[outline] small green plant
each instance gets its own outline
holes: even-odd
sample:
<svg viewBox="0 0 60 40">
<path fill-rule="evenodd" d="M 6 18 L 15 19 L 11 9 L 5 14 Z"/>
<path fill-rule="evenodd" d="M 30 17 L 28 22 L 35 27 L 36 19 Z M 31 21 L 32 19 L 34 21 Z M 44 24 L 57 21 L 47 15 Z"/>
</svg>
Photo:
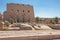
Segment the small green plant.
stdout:
<svg viewBox="0 0 60 40">
<path fill-rule="evenodd" d="M 38 17 L 36 17 L 36 22 L 39 23 L 40 22 L 40 18 Z"/>
<path fill-rule="evenodd" d="M 57 25 L 59 21 L 58 17 L 55 17 L 55 22 Z"/>
<path fill-rule="evenodd" d="M 17 22 L 15 20 L 11 18 L 10 21 L 11 25 L 12 24 Z"/>
</svg>

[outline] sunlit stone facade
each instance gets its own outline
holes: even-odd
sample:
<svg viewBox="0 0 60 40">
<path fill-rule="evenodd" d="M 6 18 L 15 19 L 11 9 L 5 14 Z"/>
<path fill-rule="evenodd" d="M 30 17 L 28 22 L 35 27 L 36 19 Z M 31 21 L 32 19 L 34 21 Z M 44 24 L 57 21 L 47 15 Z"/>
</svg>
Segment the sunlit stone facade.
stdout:
<svg viewBox="0 0 60 40">
<path fill-rule="evenodd" d="M 18 22 L 34 22 L 35 21 L 34 14 L 33 6 L 30 5 L 20 4 L 9 3 L 8 5 L 7 3 L 7 10 L 4 12 L 3 17 L 4 15 L 4 20 L 10 21 L 12 19 L 16 20 Z"/>
</svg>

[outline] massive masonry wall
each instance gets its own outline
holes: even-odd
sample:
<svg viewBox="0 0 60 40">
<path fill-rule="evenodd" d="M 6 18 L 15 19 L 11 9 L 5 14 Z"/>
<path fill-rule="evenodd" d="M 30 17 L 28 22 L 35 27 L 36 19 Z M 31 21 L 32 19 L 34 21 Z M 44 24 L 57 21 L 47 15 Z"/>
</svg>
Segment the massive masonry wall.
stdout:
<svg viewBox="0 0 60 40">
<path fill-rule="evenodd" d="M 30 22 L 28 21 L 33 22 L 35 21 L 34 14 L 33 6 L 29 5 L 19 4 L 9 3 L 11 4 L 7 4 L 7 9 L 4 13 L 4 20 L 10 21 L 11 19 L 12 18 L 17 21 L 22 22 Z"/>
</svg>

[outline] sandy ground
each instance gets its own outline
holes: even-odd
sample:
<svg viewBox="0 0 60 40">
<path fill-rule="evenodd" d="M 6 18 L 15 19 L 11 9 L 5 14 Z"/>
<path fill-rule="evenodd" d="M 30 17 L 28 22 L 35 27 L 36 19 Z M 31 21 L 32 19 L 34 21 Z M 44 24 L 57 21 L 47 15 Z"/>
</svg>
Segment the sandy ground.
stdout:
<svg viewBox="0 0 60 40">
<path fill-rule="evenodd" d="M 38 40 L 42 39 L 46 40 L 45 39 L 47 40 L 48 38 L 49 40 L 55 38 L 60 38 L 60 30 L 24 30 L 26 31 L 22 30 L 20 31 L 0 31 L 0 40 L 36 40 L 40 39 Z"/>
</svg>

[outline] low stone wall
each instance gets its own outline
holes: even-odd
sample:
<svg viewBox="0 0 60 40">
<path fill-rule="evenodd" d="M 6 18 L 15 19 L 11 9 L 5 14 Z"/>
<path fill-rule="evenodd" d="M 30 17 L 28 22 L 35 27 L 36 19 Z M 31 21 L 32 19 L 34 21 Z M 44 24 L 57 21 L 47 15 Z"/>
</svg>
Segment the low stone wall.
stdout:
<svg viewBox="0 0 60 40">
<path fill-rule="evenodd" d="M 46 35 L 44 36 L 34 36 L 22 37 L 17 37 L 5 38 L 0 38 L 0 40 L 47 40 L 58 39 L 60 38 L 60 35 Z"/>
</svg>

